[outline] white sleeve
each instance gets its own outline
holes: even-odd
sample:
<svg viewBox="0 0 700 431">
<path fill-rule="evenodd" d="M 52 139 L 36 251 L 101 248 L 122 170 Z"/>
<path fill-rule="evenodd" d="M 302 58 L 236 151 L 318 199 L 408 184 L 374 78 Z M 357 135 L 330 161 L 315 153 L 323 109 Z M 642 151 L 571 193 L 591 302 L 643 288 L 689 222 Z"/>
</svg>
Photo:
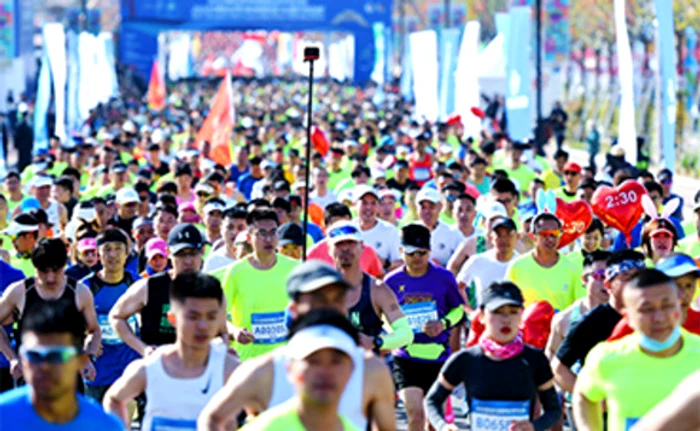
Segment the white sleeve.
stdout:
<svg viewBox="0 0 700 431">
<path fill-rule="evenodd" d="M 473 281 L 473 277 L 471 269 L 479 259 L 478 257 L 472 257 L 467 260 L 462 266 L 457 275 L 456 279 L 458 283 L 462 283 L 468 285 Z"/>
<path fill-rule="evenodd" d="M 403 259 L 400 252 L 400 236 L 398 228 L 392 228 L 390 233 L 391 239 L 389 246 L 389 261 L 392 262 Z"/>
</svg>

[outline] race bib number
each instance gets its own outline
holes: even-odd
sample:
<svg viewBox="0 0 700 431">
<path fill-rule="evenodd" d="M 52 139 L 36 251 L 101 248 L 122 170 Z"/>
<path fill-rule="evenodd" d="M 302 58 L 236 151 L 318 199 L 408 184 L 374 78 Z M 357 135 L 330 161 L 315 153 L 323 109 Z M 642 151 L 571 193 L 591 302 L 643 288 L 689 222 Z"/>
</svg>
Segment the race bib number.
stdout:
<svg viewBox="0 0 700 431">
<path fill-rule="evenodd" d="M 150 431 L 182 431 L 186 430 L 190 431 L 196 431 L 196 420 L 190 420 L 174 419 L 158 417 L 155 417 L 152 419 Z"/>
<path fill-rule="evenodd" d="M 284 312 L 277 312 L 273 313 L 252 313 L 251 320 L 252 331 L 255 338 L 254 341 L 255 344 L 273 344 L 282 342 L 286 339 L 288 332 L 285 322 L 285 316 Z"/>
<path fill-rule="evenodd" d="M 430 170 L 427 168 L 418 167 L 414 169 L 414 180 L 417 181 L 421 181 L 428 180 L 430 177 Z"/>
<path fill-rule="evenodd" d="M 104 314 L 97 314 L 98 323 L 100 328 L 101 334 L 101 339 L 103 344 L 110 345 L 114 345 L 123 344 L 123 341 L 118 335 L 109 322 L 108 315 Z M 136 316 L 131 316 L 127 321 L 127 322 L 134 333 L 136 333 Z"/>
<path fill-rule="evenodd" d="M 488 401 L 472 398 L 471 421 L 471 431 L 507 431 L 513 421 L 524 421 L 529 420 L 529 401 Z"/>
<path fill-rule="evenodd" d="M 428 322 L 438 320 L 437 308 L 435 302 L 432 301 L 428 302 L 424 302 L 402 305 L 402 309 L 414 333 L 422 333 L 424 324 Z"/>
</svg>

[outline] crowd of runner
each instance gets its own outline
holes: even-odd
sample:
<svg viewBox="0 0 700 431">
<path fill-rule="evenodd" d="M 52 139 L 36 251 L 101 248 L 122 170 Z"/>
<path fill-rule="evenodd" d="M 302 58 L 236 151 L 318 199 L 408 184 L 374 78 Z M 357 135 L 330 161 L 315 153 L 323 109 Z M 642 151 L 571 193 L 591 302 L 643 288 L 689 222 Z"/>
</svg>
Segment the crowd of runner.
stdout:
<svg viewBox="0 0 700 431">
<path fill-rule="evenodd" d="M 307 194 L 304 110 L 307 95 L 295 82 L 233 82 L 237 123 L 232 136 L 234 163 L 226 167 L 211 160 L 211 144 L 195 140 L 214 87 L 204 83 L 181 83 L 172 88 L 165 111 L 152 113 L 141 101 L 121 98 L 93 112 L 80 134 L 63 141 L 52 135 L 49 151 L 41 151 L 4 177 L 0 197 L 0 325 L 0 429 L 147 430 L 397 430 L 397 407 L 405 410 L 408 430 L 538 431 L 543 430 L 700 430 L 700 306 L 697 285 L 700 274 L 700 194 L 682 197 L 673 193 L 673 171 L 643 171 L 626 162 L 622 147 L 613 147 L 603 168 L 578 165 L 564 149 L 540 155 L 532 142 L 513 141 L 487 116 L 481 136 L 466 137 L 459 116 L 435 125 L 413 118 L 414 106 L 402 100 L 393 86 L 361 88 L 322 82 L 314 95 L 314 123 L 327 135 L 328 149 L 312 148 Z M 557 214 L 555 201 L 590 203 L 598 189 L 628 186 L 632 181 L 644 188 L 644 212 L 631 232 L 619 232 L 595 217 L 572 243 L 559 247 L 568 225 Z"/>
</svg>

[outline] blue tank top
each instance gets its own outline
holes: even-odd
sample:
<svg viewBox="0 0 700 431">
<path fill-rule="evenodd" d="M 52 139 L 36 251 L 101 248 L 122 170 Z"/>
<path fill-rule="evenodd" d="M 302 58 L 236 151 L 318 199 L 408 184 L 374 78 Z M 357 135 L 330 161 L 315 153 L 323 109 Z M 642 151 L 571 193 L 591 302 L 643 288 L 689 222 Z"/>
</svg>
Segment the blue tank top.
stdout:
<svg viewBox="0 0 700 431">
<path fill-rule="evenodd" d="M 0 429 L 7 430 L 25 429 L 35 431 L 65 430 L 78 431 L 123 431 L 124 427 L 120 420 L 115 417 L 104 412 L 101 406 L 94 401 L 80 394 L 77 394 L 78 414 L 71 422 L 59 425 L 49 423 L 37 414 L 31 402 L 30 395 L 31 387 L 27 385 L 0 394 Z"/>
<path fill-rule="evenodd" d="M 91 382 L 87 380 L 86 384 L 93 386 L 103 386 L 110 385 L 120 377 L 126 367 L 131 361 L 138 359 L 140 355 L 123 342 L 110 325 L 108 316 L 113 306 L 121 296 L 138 277 L 127 271 L 122 281 L 116 284 L 108 284 L 93 274 L 81 281 L 90 289 L 94 296 L 96 314 L 101 333 L 103 349 L 102 355 L 98 356 L 95 365 L 97 373 L 95 380 Z M 136 316 L 131 316 L 128 322 L 134 332 L 137 333 Z"/>
<path fill-rule="evenodd" d="M 381 334 L 383 326 L 382 320 L 376 313 L 372 303 L 371 292 L 372 277 L 365 273 L 363 273 L 361 297 L 358 302 L 349 309 L 349 317 L 354 326 L 362 333 L 371 337 L 375 337 Z"/>
</svg>

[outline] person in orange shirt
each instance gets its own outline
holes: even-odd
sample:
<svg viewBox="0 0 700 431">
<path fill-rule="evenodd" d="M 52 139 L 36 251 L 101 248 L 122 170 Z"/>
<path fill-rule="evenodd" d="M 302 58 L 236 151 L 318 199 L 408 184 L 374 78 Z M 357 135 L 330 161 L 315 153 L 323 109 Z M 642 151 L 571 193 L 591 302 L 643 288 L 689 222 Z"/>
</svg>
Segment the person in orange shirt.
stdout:
<svg viewBox="0 0 700 431">
<path fill-rule="evenodd" d="M 360 266 L 362 271 L 376 278 L 381 279 L 384 275 L 380 260 L 374 249 L 370 245 L 363 244 L 363 251 L 360 257 Z M 326 207 L 325 214 L 325 225 L 330 226 L 339 221 L 351 221 L 352 216 L 348 206 L 341 203 L 332 203 Z M 314 259 L 324 261 L 332 265 L 335 263 L 329 253 L 328 242 L 327 238 L 313 245 L 307 255 L 307 259 Z"/>
<path fill-rule="evenodd" d="M 658 262 L 655 268 L 673 279 L 677 286 L 681 302 L 682 320 L 683 322 L 682 327 L 688 331 L 695 334 L 700 334 L 700 311 L 695 310 L 690 307 L 697 288 L 698 279 L 700 278 L 700 270 L 693 259 L 689 255 L 678 253 L 670 256 Z M 625 315 L 614 329 L 607 341 L 613 341 L 624 337 L 633 333 L 635 331 L 629 326 L 627 317 Z"/>
</svg>

